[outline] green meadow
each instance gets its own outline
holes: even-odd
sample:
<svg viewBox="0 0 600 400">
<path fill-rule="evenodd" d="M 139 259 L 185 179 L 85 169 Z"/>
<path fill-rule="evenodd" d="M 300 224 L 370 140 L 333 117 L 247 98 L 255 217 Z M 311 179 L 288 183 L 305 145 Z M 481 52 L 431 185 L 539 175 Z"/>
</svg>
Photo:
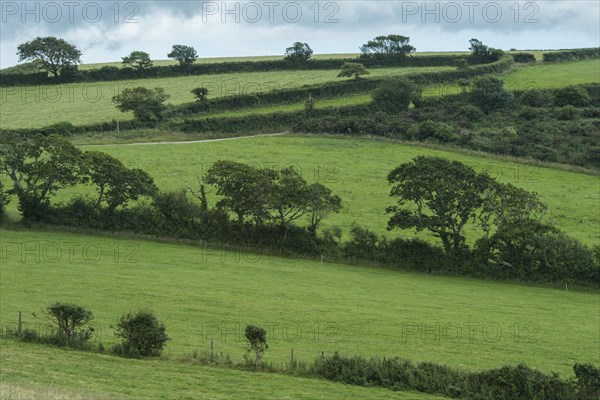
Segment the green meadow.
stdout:
<svg viewBox="0 0 600 400">
<path fill-rule="evenodd" d="M 164 323 L 171 338 L 164 354 L 167 359 L 180 358 L 195 351 L 202 353 L 209 350 L 210 336 L 214 338 L 216 351 L 241 362 L 245 349 L 242 330 L 247 323 L 258 323 L 269 331 L 269 348 L 264 361 L 280 364 L 288 362 L 292 347 L 297 361 L 312 362 L 322 351 L 371 356 L 400 357 L 416 361 L 431 361 L 469 370 L 480 370 L 510 364 L 525 363 L 546 372 L 553 371 L 569 376 L 573 362 L 589 362 L 598 365 L 598 293 L 570 291 L 403 272 L 390 269 L 336 264 L 220 250 L 214 248 L 62 233 L 1 230 L 2 259 L 0 291 L 2 327 L 15 326 L 18 311 L 22 310 L 27 326 L 40 329 L 46 323 L 42 308 L 55 301 L 74 302 L 94 311 L 95 342 L 110 346 L 114 341 L 112 326 L 123 312 L 150 307 Z M 27 353 L 17 352 L 26 359 L 37 353 L 59 355 L 63 351 L 30 347 Z M 9 363 L 16 369 L 19 361 Z"/>
<path fill-rule="evenodd" d="M 131 113 L 119 113 L 111 99 L 127 87 L 141 86 L 149 88 L 162 87 L 170 96 L 166 103 L 179 104 L 194 101 L 191 89 L 198 87 L 205 87 L 209 89 L 209 97 L 219 97 L 266 92 L 279 89 L 300 87 L 306 85 L 316 85 L 339 80 L 337 70 L 321 70 L 317 71 L 289 71 L 238 73 L 122 81 L 36 86 L 0 87 L 0 123 L 3 128 L 29 128 L 42 127 L 66 120 L 75 125 L 97 123 L 115 119 L 126 120 L 134 118 Z M 418 72 L 447 70 L 451 67 L 416 67 L 414 68 L 387 68 L 373 69 L 369 76 L 373 78 L 407 74 Z"/>
<path fill-rule="evenodd" d="M 600 216 L 596 211 L 600 206 L 600 177 L 591 175 L 536 166 L 487 156 L 475 156 L 423 147 L 363 139 L 286 136 L 272 136 L 210 142 L 170 144 L 81 146 L 85 150 L 96 150 L 105 152 L 120 159 L 127 165 L 144 169 L 152 176 L 162 190 L 176 190 L 197 182 L 197 176 L 202 176 L 215 161 L 225 159 L 249 163 L 254 165 L 281 169 L 289 165 L 295 166 L 309 182 L 318 181 L 332 188 L 342 199 L 343 209 L 341 213 L 331 216 L 324 221 L 324 227 L 339 226 L 347 233 L 354 222 L 390 237 L 402 236 L 409 237 L 415 234 L 411 231 L 395 231 L 387 234 L 386 228 L 388 219 L 384 209 L 392 204 L 386 176 L 393 168 L 420 155 L 433 155 L 464 162 L 479 171 L 485 170 L 499 181 L 516 185 L 530 191 L 535 191 L 549 207 L 547 218 L 573 236 L 590 245 L 597 244 L 600 239 Z"/>
<path fill-rule="evenodd" d="M 233 398 L 256 399 L 332 399 L 365 398 L 376 400 L 433 400 L 442 398 L 419 393 L 399 392 L 376 388 L 365 388 L 334 383 L 322 380 L 301 378 L 285 375 L 250 372 L 189 364 L 174 359 L 148 360 L 133 360 L 98 354 L 93 354 L 21 343 L 0 339 L 2 351 L 0 398 L 4 400 L 44 399 L 51 400 L 140 399 L 229 399 Z"/>
</svg>

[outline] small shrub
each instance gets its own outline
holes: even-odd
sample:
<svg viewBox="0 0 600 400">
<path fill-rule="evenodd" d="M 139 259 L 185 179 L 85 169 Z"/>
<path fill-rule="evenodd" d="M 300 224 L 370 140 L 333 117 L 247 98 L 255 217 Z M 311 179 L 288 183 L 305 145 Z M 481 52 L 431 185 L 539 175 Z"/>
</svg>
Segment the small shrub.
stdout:
<svg viewBox="0 0 600 400">
<path fill-rule="evenodd" d="M 558 106 L 565 106 L 570 105 L 578 107 L 582 107 L 586 106 L 590 104 L 590 97 L 587 91 L 583 87 L 579 86 L 568 86 L 563 88 L 559 89 L 555 92 L 555 104 Z"/>
<path fill-rule="evenodd" d="M 261 358 L 268 347 L 266 330 L 258 326 L 250 324 L 245 327 L 245 337 L 247 341 L 247 354 L 254 353 L 254 366 L 257 367 L 259 366 Z M 245 358 L 249 361 L 248 357 Z"/>
<path fill-rule="evenodd" d="M 519 98 L 519 101 L 521 105 L 533 107 L 548 107 L 552 105 L 554 101 L 554 97 L 550 92 L 542 90 L 534 89 L 530 89 L 522 93 Z"/>
<path fill-rule="evenodd" d="M 91 336 L 94 330 L 92 326 L 88 326 L 85 330 L 84 326 L 94 319 L 92 312 L 80 306 L 74 304 L 62 303 L 57 302 L 48 306 L 46 310 L 57 330 L 54 340 L 50 340 L 54 344 L 64 346 L 78 347 L 86 342 Z"/>
<path fill-rule="evenodd" d="M 477 106 L 471 105 L 465 105 L 460 107 L 458 111 L 458 115 L 461 115 L 467 118 L 469 121 L 474 122 L 481 121 L 485 116 L 485 115 Z"/>
<path fill-rule="evenodd" d="M 574 120 L 580 117 L 580 111 L 575 106 L 571 105 L 567 105 L 558 109 L 557 109 L 555 113 L 557 118 L 560 120 Z"/>
<path fill-rule="evenodd" d="M 166 333 L 165 325 L 161 324 L 151 310 L 142 310 L 134 314 L 130 313 L 122 316 L 116 326 L 116 336 L 123 339 L 123 343 L 113 346 L 112 351 L 117 354 L 129 357 L 136 358 L 160 355 L 165 344 L 169 339 Z"/>
<path fill-rule="evenodd" d="M 195 88 L 191 90 L 191 93 L 196 97 L 199 102 L 203 102 L 207 100 L 208 93 L 208 89 L 203 87 L 198 87 L 200 88 Z"/>
<path fill-rule="evenodd" d="M 535 55 L 530 53 L 516 53 L 512 54 L 513 58 L 516 63 L 531 63 L 536 61 Z"/>
</svg>

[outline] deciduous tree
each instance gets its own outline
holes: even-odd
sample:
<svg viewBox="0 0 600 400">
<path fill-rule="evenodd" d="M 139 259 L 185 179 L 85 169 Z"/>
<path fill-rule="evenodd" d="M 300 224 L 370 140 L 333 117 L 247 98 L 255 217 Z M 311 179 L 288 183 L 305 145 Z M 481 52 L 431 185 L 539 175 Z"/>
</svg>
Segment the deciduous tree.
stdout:
<svg viewBox="0 0 600 400">
<path fill-rule="evenodd" d="M 145 52 L 141 51 L 134 51 L 129 54 L 131 55 L 122 58 L 122 63 L 126 66 L 128 66 L 140 71 L 148 68 L 152 66 L 153 64 L 149 54 Z"/>
<path fill-rule="evenodd" d="M 361 76 L 371 74 L 364 65 L 360 63 L 347 62 L 343 64 L 343 65 L 341 70 L 337 76 L 340 77 L 354 77 L 355 80 L 359 80 Z"/>
<path fill-rule="evenodd" d="M 167 56 L 178 61 L 181 67 L 187 66 L 193 64 L 198 57 L 196 50 L 193 47 L 184 45 L 173 45 L 172 50 Z"/>
<path fill-rule="evenodd" d="M 17 53 L 19 57 L 19 61 L 35 61 L 40 63 L 45 70 L 51 73 L 56 77 L 63 71 L 80 63 L 82 53 L 73 45 L 64 40 L 51 36 L 46 37 L 37 37 L 33 40 L 19 45 Z"/>
</svg>

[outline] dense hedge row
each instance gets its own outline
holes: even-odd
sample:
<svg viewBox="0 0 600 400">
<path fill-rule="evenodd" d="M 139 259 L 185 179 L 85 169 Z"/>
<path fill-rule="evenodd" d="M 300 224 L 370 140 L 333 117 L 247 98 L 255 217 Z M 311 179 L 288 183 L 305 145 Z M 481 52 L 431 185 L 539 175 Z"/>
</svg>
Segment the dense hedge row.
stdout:
<svg viewBox="0 0 600 400">
<path fill-rule="evenodd" d="M 546 374 L 522 364 L 477 372 L 466 372 L 439 364 L 426 362 L 416 363 L 396 358 L 387 359 L 375 358 L 368 359 L 359 356 L 347 357 L 336 353 L 321 360 L 315 361 L 313 368 L 315 374 L 329 380 L 353 385 L 386 387 L 396 390 L 411 390 L 458 399 L 503 400 L 559 400 L 592 399 L 600 397 L 600 371 L 591 364 L 575 364 L 573 368 L 575 375 L 574 379 L 563 380 L 557 373 Z"/>
<path fill-rule="evenodd" d="M 598 107 L 600 103 L 600 84 L 587 84 L 557 89 L 533 90 L 515 92 L 515 101 L 510 107 L 487 114 L 474 104 L 468 93 L 438 97 L 423 97 L 416 108 L 403 113 L 389 114 L 376 111 L 342 115 L 333 111 L 328 115 L 303 119 L 292 127 L 295 133 L 324 133 L 383 136 L 406 140 L 453 144 L 457 146 L 491 153 L 533 158 L 537 160 L 596 168 L 600 169 L 600 148 L 597 140 L 600 130 Z"/>
<path fill-rule="evenodd" d="M 543 62 L 564 62 L 575 61 L 593 58 L 600 58 L 600 48 L 589 48 L 587 49 L 579 49 L 567 50 L 558 52 L 546 53 L 543 54 Z"/>
<path fill-rule="evenodd" d="M 177 65 L 165 66 L 156 66 L 140 70 L 107 66 L 96 69 L 71 71 L 62 75 L 57 79 L 51 77 L 45 72 L 30 74 L 0 74 L 0 85 L 5 86 L 51 84 L 82 82 L 108 81 L 200 75 L 218 74 L 242 72 L 258 72 L 296 70 L 339 70 L 345 62 L 354 61 L 359 61 L 368 68 L 389 67 L 453 66 L 458 59 L 470 58 L 464 56 L 448 55 L 439 55 L 437 56 L 399 57 L 374 57 L 355 59 L 315 59 L 300 63 L 283 60 L 230 62 L 198 64 L 182 67 Z M 490 62 L 494 60 L 482 60 Z M 475 59 L 470 62 L 476 63 Z"/>
<path fill-rule="evenodd" d="M 337 82 L 331 82 L 316 86 L 306 86 L 263 93 L 224 97 L 177 106 L 171 109 L 171 114 L 189 114 L 263 105 L 277 104 L 304 101 L 310 96 L 317 98 L 328 98 L 339 97 L 369 92 L 382 84 L 385 78 L 349 80 Z M 478 65 L 462 70 L 455 70 L 407 74 L 406 77 L 419 84 L 426 85 L 446 83 L 462 79 L 467 79 L 488 74 L 498 74 L 508 71 L 514 64 L 512 57 L 506 57 L 498 61 L 490 64 Z"/>
<path fill-rule="evenodd" d="M 535 55 L 530 53 L 526 53 L 522 52 L 523 53 L 515 53 L 511 54 L 513 58 L 516 63 L 528 63 L 535 62 L 536 60 Z"/>
</svg>

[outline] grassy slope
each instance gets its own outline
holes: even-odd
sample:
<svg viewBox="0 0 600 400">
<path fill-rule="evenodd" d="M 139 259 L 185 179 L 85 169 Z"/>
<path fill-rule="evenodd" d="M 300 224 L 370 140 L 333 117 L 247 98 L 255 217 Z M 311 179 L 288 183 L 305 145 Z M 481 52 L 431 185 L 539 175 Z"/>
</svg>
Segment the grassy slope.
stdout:
<svg viewBox="0 0 600 400">
<path fill-rule="evenodd" d="M 289 361 L 290 348 L 294 348 L 297 359 L 310 362 L 322 351 L 330 353 L 339 350 L 346 354 L 397 356 L 418 361 L 433 361 L 471 370 L 476 370 L 523 362 L 546 371 L 554 370 L 569 375 L 574 361 L 598 364 L 598 292 L 584 293 L 447 277 L 439 277 L 380 269 L 235 253 L 197 247 L 48 232 L 0 231 L 5 255 L 0 271 L 0 321 L 4 327 L 15 323 L 18 309 L 22 311 L 26 322 L 35 324 L 34 311 L 39 316 L 38 323 L 45 322 L 40 309 L 55 301 L 75 302 L 91 309 L 96 317 L 94 323 L 100 339 L 106 346 L 114 341 L 110 327 L 122 313 L 141 307 L 151 307 L 165 324 L 172 339 L 168 344 L 165 356 L 180 357 L 197 349 L 201 353 L 209 349 L 209 338 L 214 335 L 216 349 L 241 362 L 245 347 L 241 331 L 246 323 L 257 323 L 268 329 L 270 346 L 264 359 L 278 364 Z M 39 257 L 35 259 L 36 245 Z"/>
<path fill-rule="evenodd" d="M 61 121 L 68 121 L 75 125 L 108 121 L 117 118 L 117 111 L 111 99 L 126 87 L 141 86 L 150 88 L 163 87 L 170 96 L 168 103 L 177 104 L 194 101 L 190 90 L 196 87 L 208 87 L 211 97 L 229 96 L 316 84 L 339 80 L 336 70 L 320 70 L 318 71 L 296 71 L 239 73 L 199 76 L 193 76 L 127 81 L 116 81 L 28 87 L 18 87 L 0 88 L 0 125 L 4 128 L 26 128 L 46 126 Z M 429 67 L 425 68 L 388 68 L 374 69 L 369 77 L 376 77 L 414 73 L 420 71 L 436 71 L 449 69 L 449 67 Z M 133 118 L 131 113 L 118 113 L 121 120 Z"/>
<path fill-rule="evenodd" d="M 104 151 L 124 161 L 127 165 L 141 168 L 149 172 L 162 189 L 178 189 L 184 187 L 184 182 L 195 183 L 197 174 L 202 176 L 213 162 L 222 159 L 236 160 L 280 169 L 287 165 L 293 165 L 300 169 L 303 176 L 310 182 L 317 180 L 332 188 L 342 198 L 344 208 L 342 212 L 325 220 L 325 226 L 340 225 L 347 233 L 353 221 L 383 234 L 388 220 L 384 209 L 391 204 L 386 176 L 391 169 L 419 155 L 435 155 L 462 161 L 480 170 L 486 170 L 500 181 L 510 183 L 539 193 L 542 200 L 548 204 L 552 220 L 571 235 L 589 244 L 596 244 L 600 238 L 600 215 L 589 211 L 600 208 L 600 178 L 592 176 L 547 168 L 543 168 L 419 147 L 380 142 L 364 139 L 300 137 L 284 136 L 285 137 L 254 138 L 206 143 L 131 146 L 113 145 L 83 148 Z M 405 231 L 403 236 L 412 236 L 413 232 Z M 401 235 L 399 230 L 389 236 Z"/>
<path fill-rule="evenodd" d="M 0 339 L 2 359 L 0 370 L 2 381 L 0 396 L 3 400 L 32 398 L 57 399 L 162 399 L 229 399 L 233 398 L 262 399 L 332 399 L 357 398 L 384 399 L 437 399 L 437 397 L 414 393 L 396 392 L 385 389 L 362 388 L 333 383 L 321 380 L 300 378 L 283 375 L 255 373 L 187 364 L 172 360 L 130 360 L 109 356 L 79 352 L 26 344 Z"/>
</svg>

